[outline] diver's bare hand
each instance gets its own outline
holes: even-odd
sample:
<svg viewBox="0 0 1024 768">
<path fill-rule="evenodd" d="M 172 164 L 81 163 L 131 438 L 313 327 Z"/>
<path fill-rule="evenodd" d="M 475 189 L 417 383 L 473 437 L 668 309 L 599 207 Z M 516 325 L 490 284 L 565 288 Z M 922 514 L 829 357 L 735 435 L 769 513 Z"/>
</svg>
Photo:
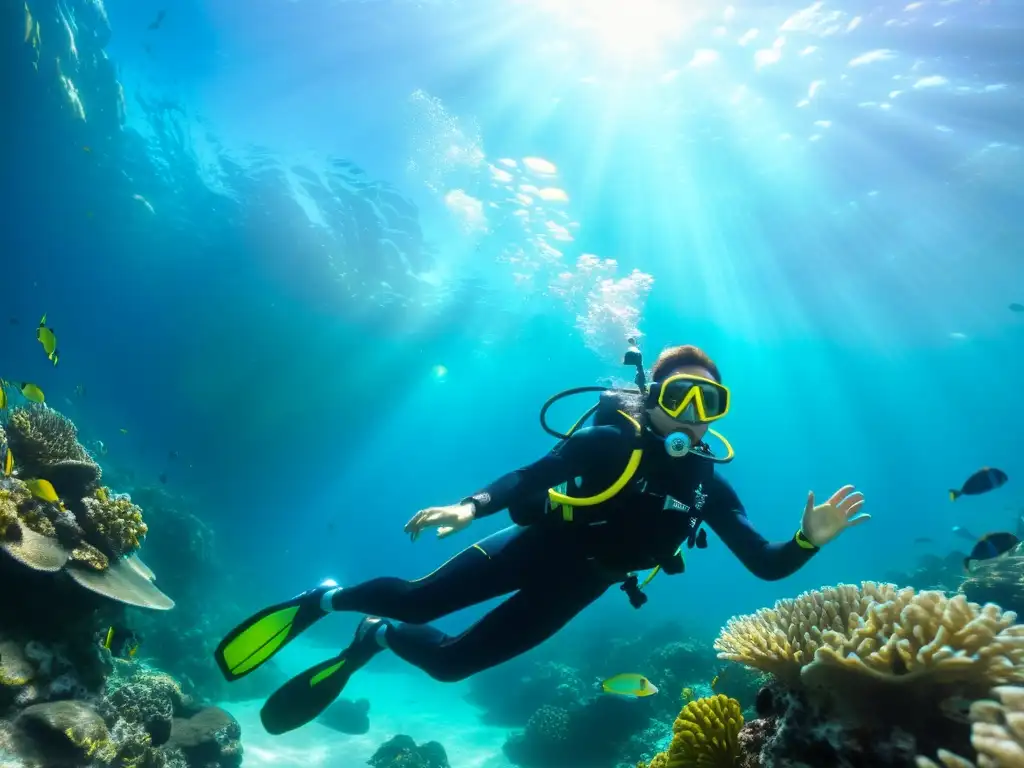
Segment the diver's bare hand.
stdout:
<svg viewBox="0 0 1024 768">
<path fill-rule="evenodd" d="M 870 515 L 863 512 L 864 496 L 851 485 L 846 485 L 837 490 L 825 504 L 816 505 L 813 491 L 809 492 L 802 519 L 802 530 L 807 539 L 817 547 L 823 546 L 839 536 L 843 531 L 861 524 L 871 519 Z"/>
<path fill-rule="evenodd" d="M 471 503 L 426 508 L 416 513 L 410 521 L 404 526 L 404 531 L 410 535 L 411 541 L 415 541 L 423 530 L 432 527 L 437 527 L 437 538 L 445 538 L 469 526 L 474 521 L 474 507 Z"/>
</svg>

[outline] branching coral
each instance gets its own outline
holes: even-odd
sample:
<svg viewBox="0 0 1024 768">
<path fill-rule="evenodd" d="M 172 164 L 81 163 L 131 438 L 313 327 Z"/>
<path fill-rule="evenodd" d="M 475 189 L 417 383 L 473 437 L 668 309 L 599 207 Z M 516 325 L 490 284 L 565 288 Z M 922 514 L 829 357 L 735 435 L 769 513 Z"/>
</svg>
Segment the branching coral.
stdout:
<svg viewBox="0 0 1024 768">
<path fill-rule="evenodd" d="M 21 467 L 23 476 L 30 477 L 44 477 L 45 468 L 58 463 L 69 461 L 94 463 L 86 450 L 78 441 L 76 428 L 72 421 L 44 404 L 37 404 L 26 407 L 14 408 L 7 423 L 8 443 Z"/>
<path fill-rule="evenodd" d="M 978 761 L 979 768 L 1024 768 L 1024 688 L 1016 686 L 999 686 L 993 692 L 999 697 L 999 702 L 986 700 L 976 702 L 971 706 L 970 715 L 972 726 L 971 743 L 979 754 Z M 941 749 L 938 754 L 941 765 L 947 768 L 977 768 L 973 762 Z M 939 768 L 938 764 L 922 756 L 917 758 L 918 768 Z"/>
<path fill-rule="evenodd" d="M 739 764 L 741 754 L 738 738 L 743 722 L 740 704 L 735 700 L 721 694 L 693 701 L 684 706 L 673 726 L 673 737 L 668 749 L 654 757 L 646 768 L 733 768 Z"/>
<path fill-rule="evenodd" d="M 767 671 L 786 683 L 825 686 L 836 672 L 854 673 L 888 683 L 959 684 L 985 690 L 995 684 L 1024 681 L 1024 626 L 1015 625 L 1016 615 L 993 605 L 978 606 L 961 595 L 952 598 L 935 591 L 915 592 L 912 588 L 898 589 L 892 585 L 864 582 L 861 586 L 845 585 L 805 593 L 797 598 L 778 601 L 774 608 L 731 619 L 714 644 L 720 657 Z"/>
<path fill-rule="evenodd" d="M 141 508 L 132 503 L 131 499 L 126 493 L 101 499 L 94 496 L 83 498 L 82 503 L 85 508 L 89 526 L 97 532 L 113 550 L 110 554 L 117 555 L 127 554 L 139 547 L 148 530 L 147 526 L 143 521 Z"/>
</svg>

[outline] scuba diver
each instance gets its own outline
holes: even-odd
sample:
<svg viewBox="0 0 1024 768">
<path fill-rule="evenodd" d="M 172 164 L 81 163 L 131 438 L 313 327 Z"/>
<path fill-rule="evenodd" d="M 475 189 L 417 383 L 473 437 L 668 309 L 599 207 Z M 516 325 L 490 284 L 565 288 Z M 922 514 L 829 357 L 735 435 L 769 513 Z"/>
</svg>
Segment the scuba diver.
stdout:
<svg viewBox="0 0 1024 768">
<path fill-rule="evenodd" d="M 518 656 L 551 637 L 616 583 L 637 609 L 648 600 L 643 588 L 657 572 L 683 573 L 683 549 L 707 547 L 706 524 L 757 578 L 776 581 L 795 572 L 843 531 L 871 519 L 862 511 L 864 496 L 846 484 L 820 505 L 809 492 L 797 531 L 787 542 L 770 543 L 752 527 L 736 491 L 716 472 L 716 465 L 730 461 L 735 453 L 726 439 L 709 426 L 729 413 L 730 395 L 714 362 L 696 346 L 679 346 L 664 350 L 654 364 L 648 386 L 640 349 L 632 338 L 623 363 L 635 367 L 637 390 L 582 386 L 552 396 L 540 411 L 542 427 L 561 441 L 545 457 L 505 475 L 457 503 L 420 510 L 404 527 L 413 542 L 430 528 L 442 539 L 465 529 L 475 521 L 508 508 L 513 524 L 465 548 L 430 574 L 416 580 L 382 577 L 343 587 L 331 581 L 257 613 L 226 636 L 215 652 L 217 663 L 229 682 L 250 673 L 316 621 L 337 610 L 365 614 L 350 645 L 339 654 L 301 673 L 271 695 L 260 714 L 268 733 L 284 733 L 312 720 L 339 695 L 352 674 L 386 648 L 440 681 L 457 681 Z M 598 400 L 565 435 L 548 427 L 546 412 L 558 399 L 583 392 L 600 392 Z M 503 595 L 511 595 L 461 634 L 450 636 L 429 624 L 435 619 Z M 722 443 L 717 456 L 706 440 L 708 436 Z M 638 571 L 652 571 L 642 583 Z"/>
</svg>

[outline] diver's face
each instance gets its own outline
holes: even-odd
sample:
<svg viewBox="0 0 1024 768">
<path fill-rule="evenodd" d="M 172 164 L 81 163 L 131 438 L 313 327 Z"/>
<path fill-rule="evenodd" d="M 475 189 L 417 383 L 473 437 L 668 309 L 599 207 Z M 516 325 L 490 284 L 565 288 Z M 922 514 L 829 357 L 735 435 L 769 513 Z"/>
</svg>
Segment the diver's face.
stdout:
<svg viewBox="0 0 1024 768">
<path fill-rule="evenodd" d="M 703 440 L 709 428 L 709 424 L 693 423 L 682 423 L 668 416 L 657 404 L 654 408 L 648 410 L 649 423 L 654 431 L 661 436 L 665 436 L 683 429 L 690 434 L 695 444 Z M 682 374 L 701 377 L 714 380 L 711 372 L 700 366 L 694 365 L 692 366 L 684 366 L 671 370 L 669 377 Z"/>
</svg>

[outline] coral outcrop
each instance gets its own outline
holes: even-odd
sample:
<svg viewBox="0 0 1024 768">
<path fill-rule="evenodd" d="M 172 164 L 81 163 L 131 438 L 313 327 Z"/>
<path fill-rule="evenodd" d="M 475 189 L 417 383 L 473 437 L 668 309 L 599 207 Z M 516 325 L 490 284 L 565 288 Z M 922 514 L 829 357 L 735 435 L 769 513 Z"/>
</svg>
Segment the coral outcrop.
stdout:
<svg viewBox="0 0 1024 768">
<path fill-rule="evenodd" d="M 155 586 L 152 572 L 143 566 L 135 554 L 148 531 L 141 509 L 125 494 L 114 494 L 100 484 L 101 470 L 79 441 L 73 422 L 47 406 L 39 404 L 12 409 L 6 424 L 7 447 L 14 459 L 14 476 L 0 479 L 0 545 L 18 564 L 42 572 L 64 571 L 75 582 L 87 589 L 123 603 L 162 610 L 172 607 L 174 603 Z M 52 491 L 40 490 L 40 480 L 50 484 Z M 52 585 L 58 592 L 62 582 Z"/>
<path fill-rule="evenodd" d="M 1016 625 L 1016 615 L 991 604 L 981 606 L 960 595 L 950 598 L 941 592 L 898 589 L 892 585 L 865 582 L 860 586 L 846 585 L 805 593 L 795 599 L 780 600 L 773 609 L 764 609 L 753 615 L 732 618 L 714 643 L 720 657 L 765 671 L 785 683 L 825 689 L 846 685 L 924 686 L 934 693 L 936 686 L 955 687 L 962 691 L 986 692 L 992 685 L 1024 681 L 1024 626 Z"/>
<path fill-rule="evenodd" d="M 77 429 L 71 420 L 44 404 L 33 404 L 26 407 L 14 408 L 6 424 L 7 442 L 17 461 L 23 477 L 46 477 L 62 495 L 85 495 L 98 485 L 101 475 L 100 468 L 78 440 Z M 59 480 L 75 480 L 79 485 L 61 489 L 51 474 L 57 475 Z"/>
<path fill-rule="evenodd" d="M 598 765 L 613 764 L 617 760 L 628 757 L 632 737 L 647 728 L 651 721 L 652 705 L 650 699 L 630 700 L 608 696 L 600 696 L 570 708 L 544 705 L 531 717 L 523 731 L 511 735 L 502 748 L 510 761 L 525 768 L 588 768 Z"/>
<path fill-rule="evenodd" d="M 759 766 L 783 765 L 797 754 L 830 764 L 844 754 L 857 753 L 864 764 L 903 766 L 912 764 L 914 753 L 935 754 L 940 748 L 955 751 L 967 742 L 966 725 L 956 715 L 957 704 L 982 699 L 993 686 L 1024 681 L 1024 626 L 1016 624 L 1016 615 L 991 604 L 970 603 L 965 596 L 865 582 L 858 586 L 846 585 L 809 592 L 752 615 L 732 618 L 714 643 L 721 657 L 771 673 L 778 685 L 764 698 L 774 702 L 767 713 L 749 726 L 750 733 L 741 740 L 748 748 L 758 748 Z"/>
<path fill-rule="evenodd" d="M 973 563 L 970 572 L 962 582 L 959 589 L 969 600 L 982 603 L 991 602 L 1018 613 L 1024 613 L 1024 545 L 1019 545 L 1014 550 L 999 558 Z"/>
<path fill-rule="evenodd" d="M 76 691 L 52 692 L 54 696 L 75 696 L 29 704 L 8 720 L 0 718 L 0 735 L 7 734 L 6 742 L 13 746 L 25 765 L 35 768 L 104 768 L 108 766 L 159 768 L 187 768 L 192 765 L 207 768 L 238 768 L 242 761 L 240 729 L 236 721 L 221 708 L 198 706 L 182 693 L 174 680 L 163 674 L 134 663 L 118 662 L 118 668 L 98 690 L 83 685 Z"/>
<path fill-rule="evenodd" d="M 367 763 L 374 768 L 451 768 L 446 753 L 441 743 L 431 741 L 418 746 L 410 736 L 400 734 L 394 737 L 378 748 Z"/>
</svg>

